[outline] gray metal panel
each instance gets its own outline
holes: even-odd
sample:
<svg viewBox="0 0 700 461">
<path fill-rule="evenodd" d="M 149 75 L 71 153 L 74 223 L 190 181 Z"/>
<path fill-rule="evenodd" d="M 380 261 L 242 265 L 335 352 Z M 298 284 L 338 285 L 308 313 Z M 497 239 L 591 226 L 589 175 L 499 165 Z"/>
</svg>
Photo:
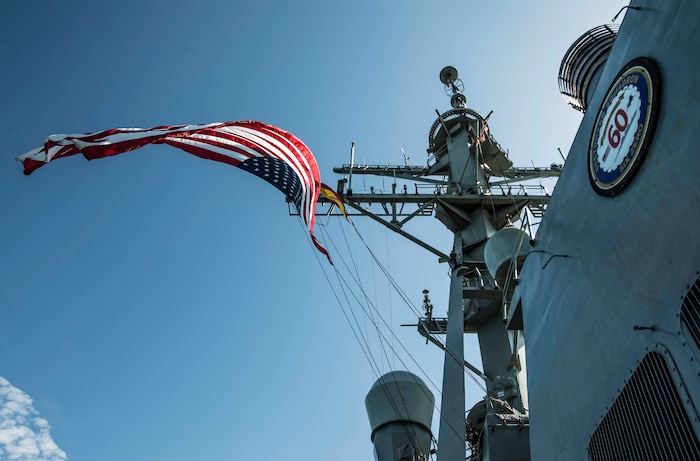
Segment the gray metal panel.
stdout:
<svg viewBox="0 0 700 461">
<path fill-rule="evenodd" d="M 676 362 L 689 394 L 700 400 L 697 361 L 691 361 L 684 346 L 677 315 L 688 286 L 694 283 L 700 264 L 700 154 L 700 76 L 700 2 L 673 0 L 631 2 L 642 10 L 629 10 L 573 145 L 550 205 L 538 232 L 536 245 L 524 264 L 518 294 L 522 300 L 527 352 L 532 459 L 585 459 L 589 437 L 647 346 L 663 343 Z M 596 194 L 589 183 L 587 158 L 589 141 L 598 109 L 612 80 L 626 63 L 642 55 L 658 61 L 662 79 L 662 102 L 654 140 L 637 175 L 618 196 L 604 197 Z M 656 330 L 634 330 L 634 326 L 654 326 Z"/>
<path fill-rule="evenodd" d="M 500 415 L 488 414 L 485 418 L 485 426 L 483 434 L 481 461 L 528 461 L 531 459 L 530 454 L 530 447 L 528 441 L 528 427 L 517 421 L 509 421 Z"/>
</svg>

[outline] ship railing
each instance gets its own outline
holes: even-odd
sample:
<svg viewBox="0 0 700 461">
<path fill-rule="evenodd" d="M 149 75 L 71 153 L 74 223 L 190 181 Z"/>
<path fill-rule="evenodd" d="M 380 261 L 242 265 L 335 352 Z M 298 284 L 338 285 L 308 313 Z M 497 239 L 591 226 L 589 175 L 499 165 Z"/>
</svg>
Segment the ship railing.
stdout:
<svg viewBox="0 0 700 461">
<path fill-rule="evenodd" d="M 504 184 L 498 184 L 489 186 L 489 191 L 491 195 L 500 195 L 504 196 L 511 195 L 525 196 L 532 195 L 538 195 L 551 196 L 548 190 L 543 184 Z"/>
<path fill-rule="evenodd" d="M 480 290 L 489 289 L 497 289 L 498 287 L 496 281 L 489 273 L 485 263 L 469 261 L 466 264 L 468 268 L 463 274 L 462 283 L 463 288 L 468 289 L 476 289 Z"/>
<path fill-rule="evenodd" d="M 464 191 L 459 190 L 458 186 L 443 184 L 421 184 L 413 182 L 400 184 L 391 183 L 386 187 L 376 187 L 372 186 L 356 188 L 351 195 L 347 195 L 346 199 L 365 203 L 369 210 L 378 209 L 378 215 L 390 215 L 398 217 L 428 216 L 433 214 L 435 206 L 435 199 L 457 195 L 467 197 L 482 197 L 486 199 L 490 197 L 511 197 L 519 199 L 529 197 L 533 199 L 528 206 L 534 217 L 539 218 L 543 216 L 546 205 L 541 197 L 549 197 L 549 192 L 544 185 L 528 184 L 492 185 L 487 188 L 481 188 L 480 193 L 464 195 Z M 326 197 L 321 195 L 318 199 L 317 215 L 338 214 L 339 212 Z M 289 214 L 295 216 L 300 214 L 291 200 L 287 199 Z M 352 215 L 357 214 L 352 210 L 346 209 L 347 213 Z M 391 213 L 387 207 L 392 207 Z"/>
<path fill-rule="evenodd" d="M 421 184 L 413 182 L 410 186 L 406 183 L 397 187 L 392 184 L 380 186 L 376 186 L 372 185 L 359 187 L 353 187 L 353 194 L 369 194 L 384 195 L 395 194 L 397 188 L 399 194 L 408 195 L 428 194 L 439 195 L 446 195 L 460 192 L 454 186 L 446 182 L 437 184 Z M 551 195 L 547 187 L 541 184 L 503 183 L 497 184 L 488 184 L 480 189 L 483 191 L 480 195 L 517 196 L 545 196 L 549 197 Z"/>
</svg>

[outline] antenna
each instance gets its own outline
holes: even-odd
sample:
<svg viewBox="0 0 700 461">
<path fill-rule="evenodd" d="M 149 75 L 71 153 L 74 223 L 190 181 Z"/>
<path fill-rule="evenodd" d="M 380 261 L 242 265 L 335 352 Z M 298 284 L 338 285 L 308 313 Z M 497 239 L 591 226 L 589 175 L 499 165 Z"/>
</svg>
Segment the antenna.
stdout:
<svg viewBox="0 0 700 461">
<path fill-rule="evenodd" d="M 408 160 L 411 158 L 407 156 L 403 148 L 401 148 L 402 154 L 403 154 L 404 162 L 405 166 L 408 166 Z"/>
<path fill-rule="evenodd" d="M 445 66 L 440 73 L 440 80 L 445 87 L 445 91 L 448 96 L 451 96 L 451 104 L 453 108 L 466 108 L 466 97 L 461 93 L 464 89 L 464 85 L 461 79 L 458 78 L 458 71 L 453 66 Z"/>
<path fill-rule="evenodd" d="M 451 85 L 458 80 L 458 72 L 455 67 L 450 66 L 446 66 L 441 70 L 440 75 L 440 79 L 443 84 L 447 85 Z"/>
</svg>

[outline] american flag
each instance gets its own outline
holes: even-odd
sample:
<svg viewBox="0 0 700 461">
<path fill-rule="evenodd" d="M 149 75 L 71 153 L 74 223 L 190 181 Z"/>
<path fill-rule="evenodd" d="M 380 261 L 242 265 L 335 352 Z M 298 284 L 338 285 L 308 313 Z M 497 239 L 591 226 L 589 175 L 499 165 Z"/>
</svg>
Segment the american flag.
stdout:
<svg viewBox="0 0 700 461">
<path fill-rule="evenodd" d="M 313 235 L 315 205 L 318 198 L 320 186 L 320 176 L 317 164 L 311 152 L 305 144 L 291 133 L 274 126 L 255 121 L 233 121 L 231 122 L 192 125 L 160 126 L 146 129 L 138 128 L 120 128 L 85 134 L 50 135 L 42 146 L 16 158 L 23 163 L 25 175 L 56 159 L 81 153 L 88 160 L 111 156 L 134 150 L 149 144 L 168 144 L 202 158 L 226 163 L 253 173 L 281 190 L 296 207 L 303 221 L 308 227 L 315 246 L 328 257 L 328 253 Z"/>
</svg>

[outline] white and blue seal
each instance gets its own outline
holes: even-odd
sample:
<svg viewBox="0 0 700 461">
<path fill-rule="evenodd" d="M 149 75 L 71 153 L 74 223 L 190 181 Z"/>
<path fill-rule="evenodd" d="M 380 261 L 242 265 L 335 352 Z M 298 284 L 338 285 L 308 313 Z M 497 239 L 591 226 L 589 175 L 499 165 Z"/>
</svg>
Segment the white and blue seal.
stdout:
<svg viewBox="0 0 700 461">
<path fill-rule="evenodd" d="M 625 66 L 616 77 L 607 92 L 597 116 L 589 145 L 589 177 L 594 190 L 601 195 L 611 196 L 619 192 L 627 185 L 639 168 L 649 146 L 655 126 L 660 98 L 660 80 L 658 67 L 653 60 L 646 58 L 636 58 Z"/>
</svg>

